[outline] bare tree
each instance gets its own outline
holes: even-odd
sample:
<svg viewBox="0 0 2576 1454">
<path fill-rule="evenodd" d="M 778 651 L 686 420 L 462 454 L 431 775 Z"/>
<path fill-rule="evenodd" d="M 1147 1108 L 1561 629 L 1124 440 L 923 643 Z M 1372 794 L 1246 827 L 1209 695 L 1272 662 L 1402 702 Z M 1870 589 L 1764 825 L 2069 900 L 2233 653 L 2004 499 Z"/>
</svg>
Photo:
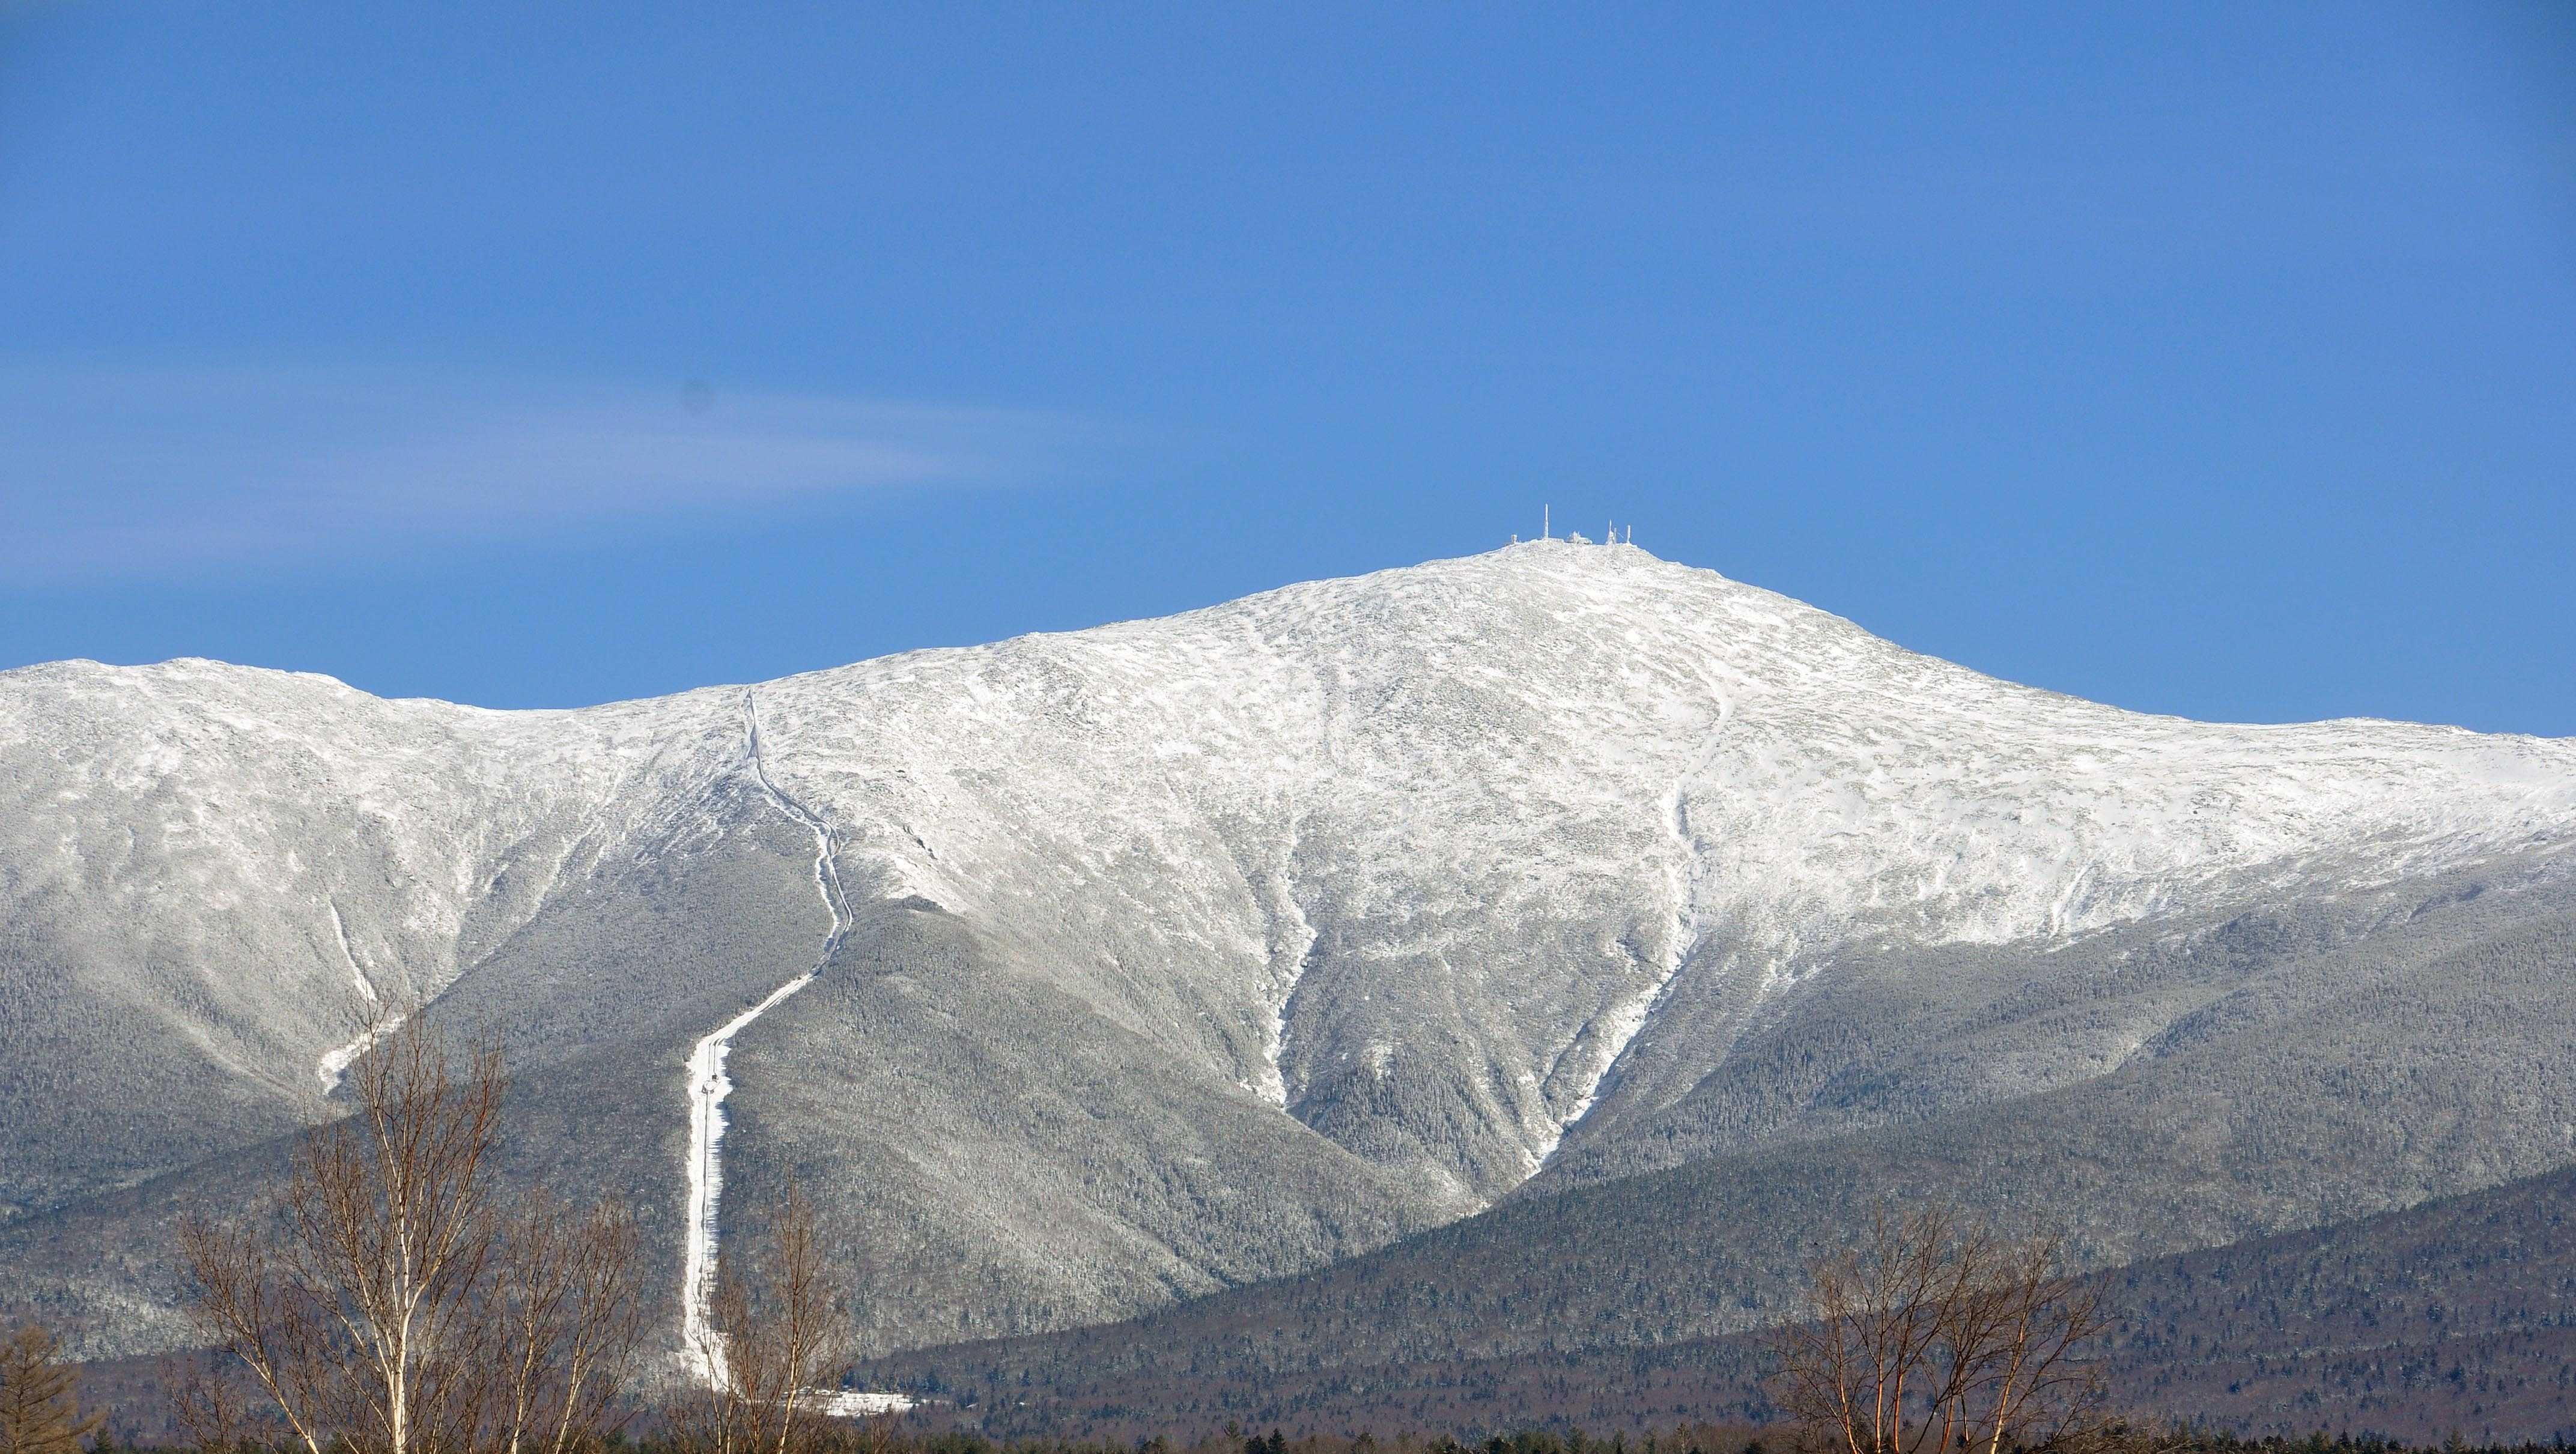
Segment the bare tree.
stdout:
<svg viewBox="0 0 2576 1454">
<path fill-rule="evenodd" d="M 2106 1327 L 2095 1292 L 2060 1272 L 2060 1248 L 2051 1238 L 2011 1239 L 1943 1207 L 1878 1211 L 1865 1244 L 1810 1263 L 1813 1322 L 1785 1327 L 1775 1337 L 1778 1400 L 1809 1433 L 1849 1454 L 1942 1454 L 1946 1451 L 2066 1450 L 2092 1444 L 2106 1431 L 2102 1383 L 2084 1347 Z"/>
<path fill-rule="evenodd" d="M 286 1445 L 292 1437 L 272 1412 L 254 1410 L 239 1361 L 228 1353 L 202 1352 L 187 1357 L 175 1367 L 174 1412 L 176 1425 L 187 1435 L 186 1446 L 205 1454 L 225 1454 L 252 1449 L 276 1450 Z"/>
<path fill-rule="evenodd" d="M 497 1202 L 490 1167 L 506 1082 L 500 1050 L 486 1042 L 456 1056 L 425 1015 L 371 1021 L 368 1050 L 350 1070 L 356 1113 L 306 1133 L 281 1202 L 267 1221 L 228 1228 L 190 1217 L 180 1233 L 197 1288 L 193 1310 L 204 1333 L 249 1373 L 306 1454 L 345 1444 L 357 1454 L 557 1454 L 601 1432 L 620 1394 L 636 1335 L 632 1224 L 613 1203 L 579 1218 L 546 1204 L 509 1216 Z M 224 1420 L 220 1382 L 201 1382 L 192 1397 L 203 1420 Z"/>
<path fill-rule="evenodd" d="M 634 1284 L 636 1229 L 622 1202 L 606 1202 L 585 1217 L 573 1217 L 550 1197 L 531 1197 L 510 1220 L 492 1295 L 490 1327 L 498 1331 L 488 1366 L 501 1370 L 496 1447 L 504 1454 L 566 1454 L 618 1425 L 636 1344 L 645 1324 Z"/>
<path fill-rule="evenodd" d="M 834 1395 L 827 1388 L 850 1359 L 849 1285 L 817 1246 L 814 1207 L 801 1186 L 791 1180 L 785 1197 L 746 1255 L 725 1247 L 710 1308 L 711 1346 L 695 1350 L 711 1385 L 684 1397 L 669 1415 L 676 1442 L 698 1454 L 792 1454 L 808 1441 L 815 1418 L 826 1412 Z"/>
<path fill-rule="evenodd" d="M 21 1327 L 6 1343 L 0 1343 L 0 1454 L 78 1454 L 80 1441 L 100 1429 L 104 1414 L 82 1415 L 78 1404 L 78 1369 L 61 1358 L 58 1345 L 49 1331 L 33 1323 Z"/>
</svg>

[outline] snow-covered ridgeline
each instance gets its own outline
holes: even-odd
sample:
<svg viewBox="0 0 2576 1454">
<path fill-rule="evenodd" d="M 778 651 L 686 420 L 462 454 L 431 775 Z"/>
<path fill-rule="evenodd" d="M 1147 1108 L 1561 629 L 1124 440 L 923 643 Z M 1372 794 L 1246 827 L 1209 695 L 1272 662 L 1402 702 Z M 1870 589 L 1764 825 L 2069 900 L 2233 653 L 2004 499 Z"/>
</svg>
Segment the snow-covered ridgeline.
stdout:
<svg viewBox="0 0 2576 1454">
<path fill-rule="evenodd" d="M 841 932 L 837 863 L 876 900 L 919 888 L 1105 1017 L 1353 1146 L 1418 1143 L 1489 1199 L 1584 1119 L 1679 1094 L 1723 1049 L 1663 1034 L 1667 1013 L 1698 1008 L 1719 940 L 1762 990 L 1830 970 L 1838 946 L 2066 941 L 2188 906 L 2199 912 L 2426 873 L 2576 838 L 2576 744 L 2363 721 L 2251 728 L 2143 716 L 2016 687 L 1902 650 L 1796 601 L 1619 548 L 1537 543 L 1353 580 L 1308 584 L 1165 620 L 885 658 L 760 686 L 758 722 L 737 690 L 537 714 L 376 700 L 329 681 L 193 662 L 134 669 L 68 664 L 0 673 L 0 918 L 31 923 L 65 905 L 65 936 L 138 1002 L 160 1004 L 229 1065 L 313 1065 L 326 1086 L 365 1050 L 315 1023 L 315 995 L 380 977 L 389 1002 L 433 993 L 572 882 L 695 823 L 716 780 L 753 785 L 818 838 L 817 883 Z M 689 1326 L 704 1340 L 732 1038 L 812 971 L 696 1043 L 690 1058 Z M 220 1018 L 145 974 L 165 943 L 266 964 L 309 950 L 309 975 L 210 977 Z M 1491 1066 L 1511 1088 L 1463 1115 L 1378 1108 L 1369 1081 L 1437 1082 L 1453 1065 Z M 332 892 L 347 918 L 334 951 L 310 911 Z"/>
<path fill-rule="evenodd" d="M 708 1323 L 709 1310 L 715 1286 L 721 1187 L 721 1144 L 726 1123 L 722 1107 L 733 1086 L 725 1068 L 733 1038 L 749 1024 L 814 981 L 829 962 L 850 922 L 835 863 L 835 840 L 827 823 L 778 788 L 769 775 L 762 754 L 756 697 L 747 690 L 743 697 L 746 737 L 745 753 L 755 784 L 771 804 L 812 832 L 816 843 L 815 878 L 832 923 L 814 965 L 695 1043 L 688 1064 L 688 1091 L 691 1109 L 687 1224 L 682 1295 L 684 1350 L 703 1380 L 721 1382 L 726 1368 L 721 1336 Z"/>
<path fill-rule="evenodd" d="M 1473 1044 L 1524 1087 L 1505 1108 L 1531 1167 L 1644 1066 L 1621 1066 L 1722 934 L 1769 991 L 1797 982 L 1851 940 L 1931 944 L 2064 940 L 2140 920 L 2175 905 L 2257 901 L 2292 883 L 2341 883 L 2358 871 L 2425 873 L 2570 829 L 2576 782 L 2567 746 L 2370 722 L 2235 728 L 2141 716 L 2007 684 L 1910 652 L 1788 598 L 1619 548 L 1534 544 L 1355 580 L 1298 586 L 1180 617 L 862 663 L 764 687 L 858 866 L 929 857 L 986 924 L 1065 927 L 1060 981 L 1136 1025 L 1246 1024 L 1243 1045 L 1173 1047 L 1224 1064 L 1249 1092 L 1303 1115 L 1310 1090 L 1354 1069 L 1378 1075 L 1435 1045 Z M 1643 962 L 1571 952 L 1560 928 L 1616 922 L 1637 928 Z M 1249 945 L 1267 963 L 1225 985 L 1196 935 Z"/>
</svg>

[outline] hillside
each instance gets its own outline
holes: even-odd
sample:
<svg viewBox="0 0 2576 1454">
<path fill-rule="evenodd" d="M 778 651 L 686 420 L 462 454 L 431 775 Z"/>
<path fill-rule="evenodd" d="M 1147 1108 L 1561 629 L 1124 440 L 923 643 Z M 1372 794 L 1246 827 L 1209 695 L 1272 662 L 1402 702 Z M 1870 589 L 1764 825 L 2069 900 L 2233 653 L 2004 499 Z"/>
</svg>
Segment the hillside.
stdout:
<svg viewBox="0 0 2576 1454">
<path fill-rule="evenodd" d="M 281 1136 L 335 1109 L 329 1069 L 369 996 L 504 1034 L 517 1078 L 513 1174 L 637 1203 L 671 1335 L 719 1234 L 794 1173 L 824 1193 L 827 1237 L 868 1279 L 863 1334 L 878 1350 L 1078 1327 L 1324 1268 L 1322 1287 L 1380 1299 L 1434 1252 L 1485 1275 L 1410 1321 L 1318 1309 L 1308 1333 L 1368 1358 L 1520 1351 L 1625 1322 L 1637 1341 L 1715 1334 L 1765 1318 L 1803 1246 L 1891 1175 L 2063 1218 L 2105 1264 L 2393 1209 L 2576 1162 L 2558 1106 L 2576 1089 L 2567 917 L 2576 841 L 2576 744 L 2371 721 L 2240 728 L 2141 716 L 1979 677 L 1777 595 L 1622 547 L 1544 543 L 1272 593 L 1174 618 L 885 659 L 763 684 L 569 712 L 506 713 L 370 697 L 328 680 L 189 661 L 129 669 L 68 662 L 0 674 L 0 1297 L 40 1307 L 102 1354 L 168 1343 L 170 1209 L 235 1206 L 274 1172 Z M 1731 1268 L 1713 1302 L 1677 1266 Z M 1572 1251 L 1591 1285 L 1551 1272 Z"/>
<path fill-rule="evenodd" d="M 2118 1326 L 2104 1350 L 2115 1402 L 2154 1420 L 2178 1419 L 2251 1437 L 2369 1432 L 2430 1446 L 2456 1433 L 2475 1441 L 2544 1443 L 2576 1437 L 2576 1171 L 2563 1171 L 2338 1226 L 2142 1261 L 2094 1275 Z M 1664 1429 L 1686 1422 L 1760 1422 L 1772 1414 L 1762 1385 L 1769 1363 L 1761 1333 L 1492 1357 L 1274 1368 L 1211 1341 L 1143 1360 L 1120 1355 L 1138 1342 L 1166 1338 L 1170 1317 L 1040 1340 L 927 1350 L 886 1360 L 869 1372 L 958 1402 L 960 1417 L 993 1434 L 1120 1439 L 1227 1425 L 1322 1432 L 1493 1431 L 1560 1422 L 1595 1431 Z"/>
</svg>

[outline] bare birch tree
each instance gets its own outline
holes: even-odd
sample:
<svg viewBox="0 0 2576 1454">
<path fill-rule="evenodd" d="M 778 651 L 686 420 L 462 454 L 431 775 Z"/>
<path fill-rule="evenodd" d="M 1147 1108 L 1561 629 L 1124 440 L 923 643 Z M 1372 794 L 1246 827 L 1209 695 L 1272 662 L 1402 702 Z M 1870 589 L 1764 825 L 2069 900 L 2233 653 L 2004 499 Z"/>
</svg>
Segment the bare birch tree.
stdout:
<svg viewBox="0 0 2576 1454">
<path fill-rule="evenodd" d="M 720 1255 L 718 1283 L 708 1309 L 713 1345 L 696 1351 L 712 1385 L 684 1396 L 668 1415 L 675 1441 L 695 1454 L 793 1454 L 807 1443 L 815 1420 L 828 1411 L 835 1383 L 851 1355 L 850 1286 L 817 1245 L 814 1207 L 801 1186 L 791 1181 L 767 1227 L 752 1237 L 749 1251 L 738 1254 L 729 1242 Z"/>
<path fill-rule="evenodd" d="M 2101 1376 L 2084 1349 L 2107 1326 L 2094 1291 L 2060 1272 L 2060 1248 L 2051 1238 L 2011 1239 L 1943 1207 L 1904 1212 L 1880 1210 L 1863 1245 L 1810 1263 L 1813 1322 L 1785 1327 L 1775 1337 L 1777 1397 L 1798 1424 L 1844 1454 L 1946 1454 L 1951 1451 L 2069 1450 L 2095 1443 L 2106 1430 Z"/>
<path fill-rule="evenodd" d="M 504 1372 L 496 1404 L 501 1420 L 496 1444 L 502 1454 L 566 1454 L 616 1425 L 642 1323 L 634 1281 L 636 1228 L 622 1203 L 611 1201 L 578 1218 L 548 1196 L 529 1198 L 510 1223 L 493 1295 L 491 1326 L 499 1331 L 493 1364 Z"/>
<path fill-rule="evenodd" d="M 202 1351 L 188 1357 L 175 1369 L 174 1422 L 186 1435 L 185 1446 L 204 1454 L 245 1454 L 254 1449 L 271 1453 L 289 1447 L 295 1440 L 271 1405 L 263 1406 L 239 1361 L 228 1352 Z"/>
<path fill-rule="evenodd" d="M 371 1021 L 369 1048 L 349 1070 L 355 1113 L 305 1134 L 280 1203 L 266 1220 L 227 1228 L 193 1217 L 180 1229 L 201 1330 L 245 1370 L 306 1454 L 324 1454 L 342 1443 L 358 1454 L 561 1454 L 598 1434 L 622 1392 L 636 1336 L 632 1224 L 613 1203 L 579 1218 L 546 1204 L 510 1216 L 497 1202 L 490 1163 L 507 1080 L 499 1050 L 486 1042 L 456 1056 L 425 1015 Z M 208 1420 L 221 1414 L 221 1389 L 202 1386 L 194 1397 Z"/>
</svg>

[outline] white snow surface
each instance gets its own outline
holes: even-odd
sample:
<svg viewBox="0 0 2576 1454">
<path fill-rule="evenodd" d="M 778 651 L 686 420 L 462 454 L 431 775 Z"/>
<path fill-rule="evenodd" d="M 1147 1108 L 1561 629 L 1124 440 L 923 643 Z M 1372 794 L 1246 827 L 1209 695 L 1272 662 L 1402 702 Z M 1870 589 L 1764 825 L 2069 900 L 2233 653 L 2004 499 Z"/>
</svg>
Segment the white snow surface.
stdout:
<svg viewBox="0 0 2576 1454">
<path fill-rule="evenodd" d="M 69 662 L 0 673 L 0 761 L 47 764 L 0 787 L 23 846 L 6 899 L 92 904 L 139 965 L 131 993 L 212 1004 L 194 1032 L 221 1063 L 308 1096 L 351 982 L 399 1004 L 430 998 L 567 882 L 656 841 L 743 775 L 818 840 L 817 883 L 841 929 L 849 904 L 923 898 L 1049 966 L 1058 987 L 1292 1115 L 1325 1079 L 1474 1051 L 1526 1176 L 1598 1101 L 1671 985 L 1718 934 L 1781 987 L 1828 968 L 1837 945 L 2064 941 L 2166 911 L 2368 885 L 2576 838 L 2576 743 L 2373 721 L 2234 727 L 2137 714 L 2009 684 L 1892 645 L 1831 614 L 1634 548 L 1545 541 L 1353 579 L 1304 584 L 1172 618 L 885 658 L 760 685 L 753 752 L 739 688 L 571 711 L 507 712 L 371 697 L 329 680 L 187 661 L 130 669 Z M 711 1268 L 726 1045 L 761 1006 L 705 1038 L 690 1063 L 692 1289 Z M 214 981 L 190 968 L 233 939 L 303 945 L 264 987 Z M 1418 1170 L 1462 1211 L 1509 1189 L 1436 1158 Z M 817 963 L 787 966 L 774 1002 L 812 979 Z"/>
<path fill-rule="evenodd" d="M 733 764 L 740 723 L 730 695 L 705 693 L 573 712 L 496 712 L 432 701 L 377 699 L 328 678 L 185 659 L 133 669 L 75 660 L 0 672 L 0 792 L 0 913 L 22 926 L 71 905 L 95 961 L 116 970 L 91 988 L 135 1004 L 184 1006 L 178 1021 L 216 1065 L 286 1095 L 327 1094 L 350 1056 L 347 1025 L 379 1000 L 402 1006 L 433 999 L 477 956 L 524 924 L 556 888 L 668 832 Z M 248 951 L 260 962 L 258 974 L 223 973 Z"/>
<path fill-rule="evenodd" d="M 399 1014 L 386 1016 L 383 1023 L 363 1030 L 348 1041 L 325 1052 L 317 1064 L 317 1075 L 326 1096 L 337 1090 L 348 1067 L 379 1041 L 397 1030 L 405 1017 Z"/>
<path fill-rule="evenodd" d="M 916 1400 L 898 1393 L 835 1389 L 811 1391 L 818 1411 L 829 1417 L 846 1418 L 862 1418 L 905 1412 L 916 1406 Z"/>
<path fill-rule="evenodd" d="M 1334 925 L 1334 956 L 1471 982 L 1510 977 L 1493 1029 L 1521 1035 L 1536 1093 L 1523 1106 L 1533 1167 L 1583 1111 L 1709 925 L 1764 948 L 1781 985 L 1852 940 L 1987 944 L 2079 936 L 2187 902 L 2211 906 L 2310 885 L 2378 883 L 2576 834 L 2576 744 L 2373 721 L 2231 727 L 2132 713 L 2006 683 L 1903 649 L 1786 597 L 1620 547 L 1543 542 L 1366 577 L 1302 585 L 1174 618 L 873 661 L 767 685 L 772 772 L 841 832 L 847 877 L 921 893 L 964 915 L 1006 925 L 1072 912 L 1122 916 L 1175 963 L 1235 967 L 1263 1006 L 1286 1008 L 1315 923 Z M 1287 1104 L 1322 1058 L 1370 1054 L 1293 1015 L 1271 1043 Z M 1547 987 L 1544 927 L 1625 921 L 1627 944 L 1598 943 L 1579 984 Z M 1145 1021 L 1180 1014 L 1105 968 L 1092 991 Z M 1570 1000 L 1579 1013 L 1515 1025 L 1514 1006 Z"/>
</svg>

